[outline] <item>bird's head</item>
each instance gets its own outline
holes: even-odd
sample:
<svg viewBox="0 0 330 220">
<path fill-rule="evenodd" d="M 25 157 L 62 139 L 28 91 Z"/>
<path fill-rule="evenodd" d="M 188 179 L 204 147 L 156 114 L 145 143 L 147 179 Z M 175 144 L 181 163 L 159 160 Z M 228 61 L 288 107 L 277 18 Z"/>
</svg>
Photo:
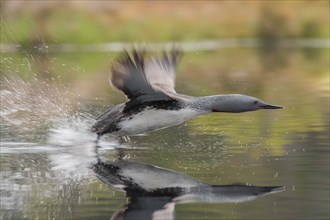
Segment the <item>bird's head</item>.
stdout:
<svg viewBox="0 0 330 220">
<path fill-rule="evenodd" d="M 249 96 L 237 94 L 228 94 L 230 95 L 225 95 L 213 96 L 213 100 L 211 104 L 211 108 L 213 112 L 225 112 L 238 113 L 242 112 L 253 111 L 261 109 L 280 109 L 284 108 L 282 106 L 272 105 L 265 102 L 257 98 Z"/>
</svg>

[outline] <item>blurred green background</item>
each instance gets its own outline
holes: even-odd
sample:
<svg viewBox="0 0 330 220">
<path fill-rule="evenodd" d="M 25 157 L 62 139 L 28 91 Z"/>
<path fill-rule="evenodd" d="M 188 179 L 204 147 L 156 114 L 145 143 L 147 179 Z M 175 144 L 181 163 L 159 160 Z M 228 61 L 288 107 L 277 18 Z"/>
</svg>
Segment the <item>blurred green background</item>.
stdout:
<svg viewBox="0 0 330 220">
<path fill-rule="evenodd" d="M 48 45 L 61 45 L 66 48 L 75 45 L 90 45 L 92 49 L 113 42 L 140 43 L 144 45 L 151 42 L 175 42 L 179 44 L 187 42 L 202 42 L 206 40 L 243 39 L 254 39 L 262 44 L 241 47 L 237 45 L 221 48 L 198 50 L 186 53 L 179 66 L 177 80 L 177 92 L 196 96 L 226 93 L 242 93 L 264 98 L 289 107 L 284 113 L 288 119 L 297 118 L 295 127 L 287 126 L 286 130 L 280 130 L 281 136 L 290 131 L 302 131 L 320 129 L 307 126 L 314 123 L 324 123 L 324 117 L 329 111 L 329 105 L 323 105 L 323 100 L 328 100 L 329 84 L 329 1 L 155 1 L 22 1 L 1 1 L 1 43 L 13 45 L 18 48 L 18 53 L 1 53 L 1 72 L 5 75 L 17 75 L 25 79 L 52 80 L 68 88 L 67 96 L 73 101 L 90 105 L 105 105 L 104 110 L 114 103 L 125 101 L 125 97 L 120 95 L 109 86 L 109 67 L 114 58 L 118 56 L 117 51 L 81 51 L 59 52 L 48 50 Z M 270 148 L 273 155 L 284 155 L 286 140 L 271 136 L 271 142 L 276 144 Z M 210 132 L 205 125 L 203 132 L 217 133 L 225 128 L 218 127 Z M 319 117 L 300 119 L 297 110 L 303 115 L 311 114 Z M 195 120 L 202 123 L 207 123 L 208 117 L 202 117 Z M 238 125 L 241 118 L 235 116 L 231 122 Z M 304 44 L 291 45 L 302 39 L 307 40 Z M 289 121 L 282 121 L 274 124 L 281 126 Z M 304 107 L 300 109 L 294 108 L 299 104 Z M 238 129 L 236 137 L 242 132 Z M 312 44 L 321 40 L 321 44 Z M 258 120 L 263 124 L 261 116 Z"/>
<path fill-rule="evenodd" d="M 40 1 L 9 0 L 1 2 L 1 45 L 14 45 L 18 53 L 1 53 L 1 72 L 5 75 L 17 75 L 25 79 L 53 80 L 69 88 L 72 99 L 87 103 L 105 104 L 125 101 L 124 97 L 113 91 L 108 82 L 110 64 L 118 55 L 117 51 L 102 51 L 95 49 L 108 43 L 123 42 L 140 44 L 170 42 L 182 43 L 189 42 L 202 42 L 206 40 L 254 39 L 261 44 L 241 47 L 237 45 L 221 48 L 207 48 L 186 53 L 179 66 L 177 78 L 177 91 L 191 95 L 205 95 L 223 93 L 241 93 L 262 97 L 275 95 L 273 89 L 281 89 L 280 99 L 290 99 L 285 94 L 295 94 L 308 93 L 311 98 L 320 94 L 323 98 L 329 91 L 329 1 L 323 0 L 315 1 L 170 1 Z M 75 45 L 90 45 L 91 50 L 82 51 L 77 47 L 67 52 L 50 50 L 49 45 L 58 45 L 69 48 Z M 322 111 L 318 105 L 303 109 L 320 115 L 329 110 L 328 106 Z M 304 128 L 309 123 L 307 118 L 297 127 Z M 301 45 L 296 42 L 302 39 L 308 40 Z M 285 83 L 290 83 L 293 87 L 284 87 Z M 321 44 L 312 44 L 321 40 Z M 302 97 L 295 97 L 296 101 Z"/>
<path fill-rule="evenodd" d="M 313 1 L 195 1 L 81 1 L 77 0 L 61 1 L 45 1 L 3 0 L 1 4 L 1 72 L 5 74 L 17 74 L 24 78 L 30 78 L 34 75 L 44 78 L 58 79 L 65 83 L 76 84 L 77 80 L 92 80 L 105 86 L 104 75 L 109 73 L 108 67 L 119 50 L 106 50 L 107 43 L 123 42 L 144 45 L 152 43 L 174 42 L 178 44 L 188 42 L 196 43 L 211 40 L 224 40 L 219 48 L 209 48 L 193 49 L 194 53 L 187 54 L 181 68 L 196 72 L 207 65 L 208 71 L 203 71 L 203 75 L 210 76 L 218 72 L 228 72 L 237 66 L 245 71 L 252 68 L 251 74 L 256 74 L 289 65 L 293 62 L 299 62 L 302 69 L 311 68 L 311 72 L 318 75 L 318 80 L 324 81 L 329 71 L 323 67 L 328 64 L 329 36 L 329 0 Z M 254 39 L 252 45 L 229 44 L 225 39 Z M 303 59 L 316 60 L 320 65 L 304 62 Z M 302 71 L 292 70 L 290 74 L 299 76 Z M 196 79 L 199 74 L 192 74 L 188 78 Z M 211 53 L 223 53 L 220 58 Z M 85 45 L 84 50 L 78 45 Z M 251 46 L 250 52 L 245 51 Z"/>
<path fill-rule="evenodd" d="M 147 42 L 176 41 L 185 41 L 205 39 L 232 38 L 258 38 L 265 39 L 300 38 L 329 38 L 329 1 L 269 1 L 141 1 L 82 1 L 76 0 L 72 1 L 42 1 L 6 0 L 1 2 L 1 14 L 2 20 L 1 41 L 11 43 L 43 42 L 52 43 L 96 43 L 114 41 Z"/>
<path fill-rule="evenodd" d="M 125 101 L 125 97 L 112 89 L 109 84 L 109 65 L 118 55 L 118 51 L 105 50 L 107 43 L 124 42 L 138 44 L 172 42 L 179 44 L 188 42 L 197 43 L 212 40 L 222 42 L 224 47 L 208 48 L 187 52 L 180 63 L 176 82 L 176 92 L 197 96 L 216 94 L 237 93 L 255 96 L 275 104 L 286 106 L 282 111 L 261 111 L 243 114 L 212 114 L 196 118 L 182 125 L 158 131 L 147 136 L 133 137 L 126 145 L 133 145 L 127 151 L 132 159 L 161 166 L 185 173 L 208 183 L 223 184 L 242 182 L 264 185 L 286 185 L 286 192 L 259 202 L 241 205 L 205 205 L 198 209 L 201 204 L 180 206 L 177 212 L 179 217 L 207 213 L 217 219 L 223 211 L 225 218 L 249 219 L 310 219 L 314 218 L 325 219 L 329 216 L 329 39 L 329 1 L 161 1 L 49 1 L 1 0 L 1 76 L 18 76 L 26 81 L 15 80 L 1 81 L 2 89 L 10 92 L 1 94 L 1 126 L 1 138 L 9 143 L 28 142 L 46 144 L 52 117 L 56 116 L 65 118 L 67 112 L 93 118 L 103 111 L 118 103 Z M 111 192 L 98 181 L 83 187 L 83 205 L 67 200 L 75 190 L 68 189 L 62 201 L 54 195 L 44 202 L 51 208 L 47 209 L 38 203 L 45 197 L 45 189 L 49 189 L 48 181 L 54 183 L 45 174 L 43 187 L 37 182 L 33 186 L 34 190 L 22 206 L 28 218 L 44 218 L 55 215 L 74 216 L 78 219 L 94 214 L 98 220 L 102 214 L 109 220 L 109 209 L 117 211 L 119 202 L 125 201 L 125 196 Z M 9 154 L 1 157 L 2 167 L 9 170 L 8 177 L 17 172 L 29 177 L 18 183 L 35 180 L 29 176 L 45 168 L 47 173 L 50 166 L 48 158 L 42 154 L 36 154 L 31 165 L 16 162 L 33 156 L 22 154 Z M 251 39 L 256 43 L 242 45 L 230 44 L 229 39 Z M 26 166 L 36 167 L 31 172 L 24 170 Z M 72 212 L 72 208 L 81 207 L 81 212 Z M 134 147 L 143 147 L 146 151 L 137 151 Z M 92 196 L 88 190 L 97 192 Z M 56 206 L 58 201 L 64 205 Z M 100 204 L 92 203 L 100 200 Z"/>
</svg>

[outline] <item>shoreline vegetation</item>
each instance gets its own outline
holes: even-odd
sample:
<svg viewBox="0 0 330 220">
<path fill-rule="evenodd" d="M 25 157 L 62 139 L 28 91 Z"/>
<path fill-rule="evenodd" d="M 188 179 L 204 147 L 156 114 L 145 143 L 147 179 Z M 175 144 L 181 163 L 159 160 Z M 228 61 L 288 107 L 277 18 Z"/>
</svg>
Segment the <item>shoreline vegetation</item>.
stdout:
<svg viewBox="0 0 330 220">
<path fill-rule="evenodd" d="M 1 19 L 1 44 L 37 45 L 60 44 L 98 44 L 112 42 L 194 42 L 207 39 L 256 39 L 268 45 L 268 41 L 275 42 L 297 39 L 329 39 L 329 1 L 284 1 L 279 4 L 275 1 L 215 1 L 152 2 L 148 1 L 126 2 L 115 1 L 111 2 L 105 1 L 25 1 L 21 0 L 13 1 L 1 1 L 1 9 L 0 13 Z"/>
</svg>

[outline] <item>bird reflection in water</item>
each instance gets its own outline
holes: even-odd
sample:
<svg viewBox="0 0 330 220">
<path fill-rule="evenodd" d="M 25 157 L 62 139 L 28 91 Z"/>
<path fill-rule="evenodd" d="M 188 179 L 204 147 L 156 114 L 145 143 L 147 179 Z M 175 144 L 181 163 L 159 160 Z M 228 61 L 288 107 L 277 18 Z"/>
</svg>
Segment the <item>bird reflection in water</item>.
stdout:
<svg viewBox="0 0 330 220">
<path fill-rule="evenodd" d="M 167 169 L 148 164 L 120 159 L 113 162 L 103 162 L 98 158 L 98 162 L 92 167 L 97 177 L 110 188 L 114 190 L 124 191 L 129 199 L 128 203 L 122 211 L 114 214 L 111 219 L 116 220 L 123 219 L 128 220 L 145 219 L 143 220 L 153 219 L 175 219 L 174 212 L 175 208 L 175 204 L 181 203 L 198 202 L 221 203 L 236 203 L 249 201 L 255 199 L 260 196 L 283 191 L 285 188 L 282 186 L 250 186 L 238 184 L 232 185 L 211 185 L 195 180 L 187 175 Z"/>
</svg>

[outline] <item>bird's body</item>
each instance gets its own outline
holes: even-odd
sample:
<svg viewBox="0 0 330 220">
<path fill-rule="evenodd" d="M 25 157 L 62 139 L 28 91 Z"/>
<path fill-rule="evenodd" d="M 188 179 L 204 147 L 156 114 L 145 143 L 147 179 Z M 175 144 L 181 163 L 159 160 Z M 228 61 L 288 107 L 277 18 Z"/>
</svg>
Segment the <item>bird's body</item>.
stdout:
<svg viewBox="0 0 330 220">
<path fill-rule="evenodd" d="M 108 133 L 110 133 L 117 136 L 134 135 L 156 130 L 176 125 L 184 122 L 199 115 L 206 113 L 204 110 L 191 108 L 185 101 L 179 100 L 173 100 L 169 101 L 159 101 L 147 102 L 142 104 L 130 106 L 129 104 L 119 104 L 109 111 L 102 115 L 96 120 L 103 121 L 102 125 L 106 127 L 98 129 Z"/>
<path fill-rule="evenodd" d="M 146 59 L 143 52 L 133 51 L 133 58 L 126 52 L 122 57 L 115 62 L 112 68 L 112 75 L 111 82 L 115 87 L 123 92 L 128 97 L 129 101 L 115 106 L 115 107 L 99 116 L 93 126 L 92 130 L 100 136 L 107 133 L 118 136 L 126 136 L 144 133 L 176 125 L 184 122 L 199 115 L 206 114 L 212 112 L 230 112 L 235 113 L 258 110 L 259 109 L 272 109 L 283 108 L 279 106 L 270 105 L 256 98 L 237 94 L 196 97 L 178 94 L 174 90 L 175 69 L 177 62 L 178 52 L 173 50 L 170 57 L 166 53 L 162 57 Z"/>
</svg>

